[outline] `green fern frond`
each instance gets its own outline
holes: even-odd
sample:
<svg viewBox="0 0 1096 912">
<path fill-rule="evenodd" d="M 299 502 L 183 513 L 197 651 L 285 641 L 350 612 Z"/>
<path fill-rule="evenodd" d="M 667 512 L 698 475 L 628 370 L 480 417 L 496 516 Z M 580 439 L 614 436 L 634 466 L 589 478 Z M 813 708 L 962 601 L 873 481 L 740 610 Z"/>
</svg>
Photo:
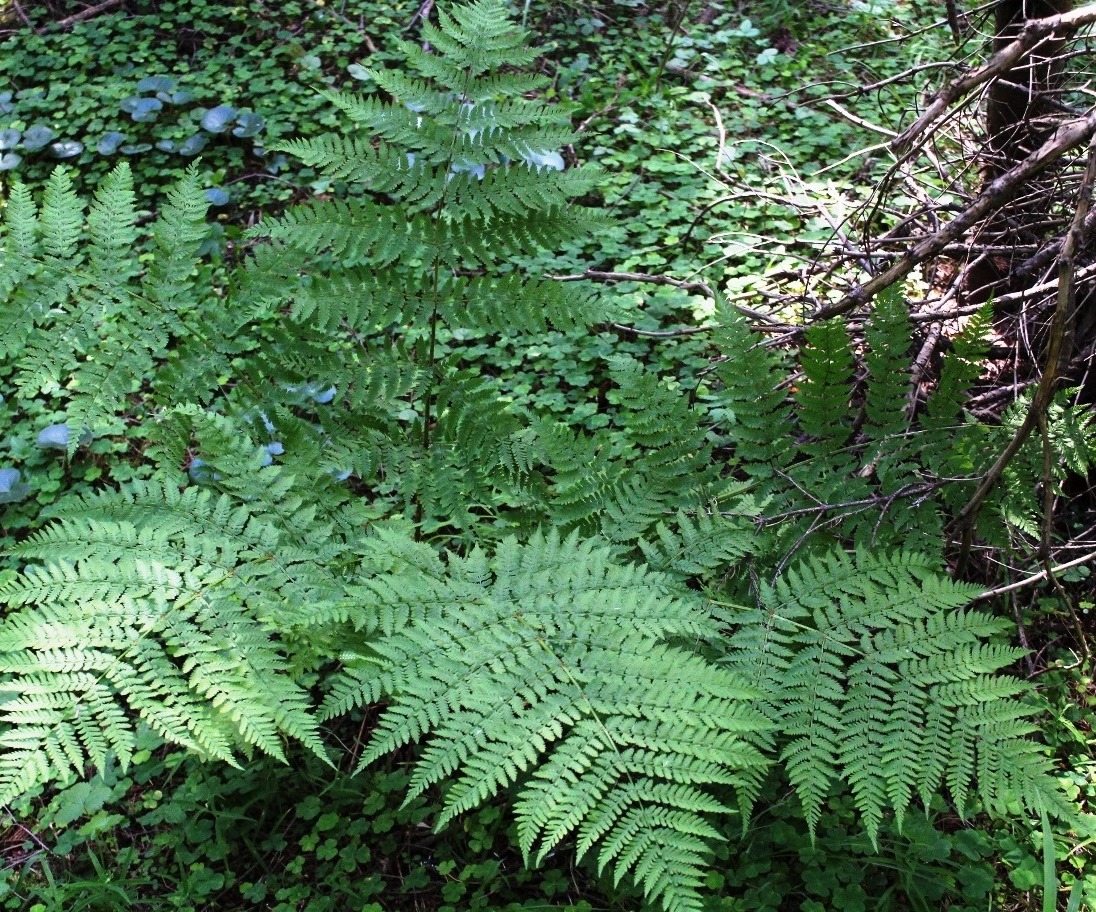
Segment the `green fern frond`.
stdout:
<svg viewBox="0 0 1096 912">
<path fill-rule="evenodd" d="M 641 568 L 615 564 L 608 548 L 553 534 L 522 545 L 507 540 L 491 558 L 479 551 L 424 569 L 378 576 L 369 582 L 384 634 L 352 669 L 327 709 L 331 712 L 387 694 L 389 701 L 361 763 L 368 763 L 411 741 L 428 741 L 412 777 L 411 795 L 450 779 L 440 823 L 514 786 L 520 839 L 525 856 L 541 858 L 570 833 L 579 832 L 581 853 L 600 845 L 598 866 L 613 864 L 617 880 L 630 870 L 650 897 L 677 911 L 699 909 L 698 891 L 709 841 L 718 835 L 702 814 L 724 807 L 703 788 L 717 783 L 752 794 L 764 769 L 765 720 L 750 706 L 755 692 L 688 649 L 664 641 L 686 642 L 715 635 L 718 629 L 694 601 L 672 587 L 668 578 Z M 356 668 L 375 667 L 371 676 Z"/>
<path fill-rule="evenodd" d="M 818 825 L 826 798 L 840 781 L 848 785 L 871 839 L 876 840 L 885 812 L 892 811 L 900 825 L 914 794 L 926 802 L 945 784 L 961 811 L 972 791 L 987 809 L 1000 809 L 1010 800 L 1036 810 L 1055 807 L 1057 788 L 1050 775 L 1052 764 L 1040 745 L 1027 739 L 1035 727 L 1024 721 L 1035 709 L 1010 698 L 1026 689 L 1020 681 L 992 674 L 1023 655 L 1021 650 L 982 641 L 1007 629 L 1007 622 L 963 607 L 978 591 L 940 576 L 933 560 L 906 552 L 879 556 L 861 550 L 853 560 L 839 551 L 801 564 L 763 591 L 760 608 L 745 613 L 729 641 L 728 663 L 763 689 L 784 740 L 781 757 L 812 829 Z"/>
</svg>

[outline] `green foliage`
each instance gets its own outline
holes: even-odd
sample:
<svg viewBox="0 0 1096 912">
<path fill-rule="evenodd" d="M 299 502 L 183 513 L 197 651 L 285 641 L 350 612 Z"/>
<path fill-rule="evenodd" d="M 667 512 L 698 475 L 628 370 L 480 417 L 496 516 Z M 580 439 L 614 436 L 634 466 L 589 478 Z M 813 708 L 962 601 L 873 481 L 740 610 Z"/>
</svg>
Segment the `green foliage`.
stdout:
<svg viewBox="0 0 1096 912">
<path fill-rule="evenodd" d="M 252 746 L 283 759 L 282 737 L 297 738 L 319 754 L 324 753 L 306 693 L 293 678 L 275 631 L 289 626 L 283 616 L 306 598 L 315 605 L 323 590 L 315 584 L 316 554 L 294 550 L 277 529 L 237 501 L 193 486 L 180 492 L 167 478 L 162 483 L 133 485 L 121 495 L 109 494 L 68 501 L 51 524 L 12 550 L 20 559 L 43 561 L 3 587 L 2 598 L 10 610 L 0 631 L 0 664 L 9 698 L 5 704 L 0 792 L 8 802 L 39 784 L 80 774 L 88 763 L 104 769 L 109 751 L 125 768 L 133 757 L 137 736 L 133 719 L 139 719 L 164 739 L 208 757 L 234 762 L 235 749 Z M 282 520 L 299 529 L 309 526 L 310 511 L 281 500 Z M 277 469 L 269 468 L 260 483 L 277 486 Z M 254 453 L 250 469 L 256 469 L 261 457 Z"/>
<path fill-rule="evenodd" d="M 942 576 L 939 558 L 897 548 L 901 540 L 931 552 L 948 501 L 925 498 L 917 511 L 892 506 L 908 490 L 950 485 L 938 468 L 963 458 L 972 481 L 998 437 L 971 421 L 941 452 L 944 424 L 955 426 L 973 371 L 977 325 L 921 418 L 907 409 L 908 321 L 897 294 L 885 298 L 869 330 L 871 389 L 863 401 L 845 325 L 833 321 L 807 330 L 800 378 L 786 391 L 782 361 L 721 307 L 715 380 L 669 379 L 618 349 L 604 352 L 597 414 L 569 422 L 538 397 L 513 395 L 494 370 L 471 369 L 456 343 L 479 334 L 517 339 L 597 325 L 620 313 L 577 286 L 539 277 L 547 249 L 596 237 L 606 223 L 571 201 L 598 188 L 599 172 L 566 166 L 564 149 L 574 138 L 565 111 L 544 102 L 547 80 L 517 72 L 535 57 L 498 0 L 441 11 L 399 69 L 360 70 L 384 95 L 327 94 L 358 132 L 285 141 L 281 146 L 341 184 L 341 192 L 263 221 L 250 233 L 251 257 L 223 283 L 208 265 L 203 184 L 192 171 L 162 206 L 143 254 L 129 169 L 116 167 L 87 206 L 63 171 L 50 178 L 40 201 L 20 187 L 5 212 L 0 293 L 0 372 L 24 400 L 54 397 L 67 418 L 66 457 L 83 447 L 76 429 L 117 438 L 137 426 L 147 479 L 65 493 L 38 530 L 9 545 L 0 636 L 2 797 L 24 802 L 44 786 L 63 787 L 94 766 L 101 777 L 147 774 L 149 738 L 232 763 L 255 751 L 280 760 L 290 739 L 326 758 L 312 696 L 322 690 L 324 721 L 340 732 L 367 726 L 375 703 L 385 700 L 360 766 L 422 741 L 407 786 L 411 808 L 440 792 L 435 823 L 493 809 L 496 796 L 513 798 L 516 844 L 530 866 L 569 844 L 617 889 L 625 879 L 667 910 L 698 909 L 727 830 L 750 833 L 750 809 L 774 804 L 786 779 L 798 798 L 797 829 L 815 839 L 833 803 L 846 800 L 842 826 L 861 820 L 871 851 L 918 816 L 913 800 L 1016 818 L 1026 812 L 1066 811 L 1021 697 L 1027 687 L 998 671 L 1017 658 L 999 619 L 964 606 L 976 592 Z M 1088 466 L 1087 417 L 1062 415 L 1075 466 Z M 189 895 L 212 897 L 225 881 L 194 859 Z M 289 908 L 309 898 L 301 883 L 277 899 Z M 321 815 L 306 853 L 338 822 Z M 904 518 L 880 533 L 881 504 Z M 265 901 L 254 883 L 244 899 Z"/>
<path fill-rule="evenodd" d="M 962 609 L 978 589 L 941 578 L 931 558 L 899 552 L 881 558 L 861 550 L 854 561 L 839 552 L 800 565 L 763 590 L 759 606 L 744 617 L 730 641 L 729 664 L 762 689 L 786 740 L 781 754 L 812 829 L 818 825 L 826 797 L 837 779 L 848 783 L 871 840 L 876 841 L 885 810 L 893 810 L 899 827 L 915 795 L 926 806 L 945 784 L 962 812 L 974 781 L 982 809 L 1006 815 L 1009 803 L 1018 800 L 1035 809 L 1054 804 L 1056 793 L 1048 759 L 1038 746 L 1024 737 L 1037 729 L 1024 719 L 1034 710 L 1013 699 L 1027 689 L 1020 680 L 993 674 L 1024 654 L 1021 649 L 983 642 L 1009 626 L 986 612 Z"/>
<path fill-rule="evenodd" d="M 204 180 L 213 204 L 243 211 L 290 200 L 311 184 L 326 190 L 310 169 L 293 167 L 287 157 L 269 151 L 269 144 L 291 132 L 321 133 L 339 125 L 336 117 L 309 83 L 332 84 L 341 78 L 362 40 L 357 26 L 321 5 L 290 0 L 275 7 L 252 0 L 149 3 L 139 0 L 62 29 L 49 28 L 49 4 L 30 5 L 27 10 L 41 29 L 7 32 L 0 45 L 0 168 L 33 185 L 44 181 L 59 159 L 73 167 L 81 189 L 95 186 L 121 159 L 130 163 L 141 199 L 152 207 L 200 153 Z M 377 9 L 371 16 L 370 26 L 378 30 L 393 22 L 391 10 Z M 234 225 L 223 229 L 226 239 L 239 234 Z"/>
<path fill-rule="evenodd" d="M 535 536 L 524 546 L 505 541 L 491 559 L 478 550 L 445 566 L 425 546 L 410 560 L 402 548 L 398 556 L 408 569 L 370 579 L 367 613 L 378 617 L 381 634 L 360 665 L 351 664 L 346 686 L 336 684 L 328 715 L 392 695 L 362 766 L 428 734 L 429 740 L 411 780 L 411 797 L 449 779 L 439 826 L 536 771 L 518 790 L 515 806 L 520 846 L 526 859 L 542 860 L 573 832 L 579 857 L 596 848 L 598 870 L 612 865 L 615 881 L 632 872 L 647 894 L 672 910 L 700 908 L 695 891 L 702 884 L 706 841 L 719 836 L 702 815 L 731 810 L 702 786 L 734 786 L 745 802 L 755 796 L 765 761 L 762 750 L 767 722 L 749 704 L 757 695 L 689 649 L 667 645 L 666 640 L 715 640 L 720 632 L 698 603 L 675 594 L 670 579 L 639 568 L 616 565 L 610 550 L 569 538 Z"/>
</svg>

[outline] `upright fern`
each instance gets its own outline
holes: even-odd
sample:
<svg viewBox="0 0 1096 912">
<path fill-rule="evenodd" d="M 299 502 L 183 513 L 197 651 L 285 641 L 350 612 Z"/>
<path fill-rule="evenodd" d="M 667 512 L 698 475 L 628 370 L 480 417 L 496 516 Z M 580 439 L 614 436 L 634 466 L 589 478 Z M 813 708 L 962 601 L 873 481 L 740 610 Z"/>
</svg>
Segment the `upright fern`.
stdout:
<svg viewBox="0 0 1096 912">
<path fill-rule="evenodd" d="M 320 418 L 326 435 L 360 472 L 382 466 L 389 486 L 400 489 L 409 513 L 431 528 L 453 524 L 470 529 L 478 512 L 523 510 L 536 502 L 531 488 L 512 476 L 501 486 L 496 468 L 510 457 L 510 443 L 526 418 L 503 406 L 488 380 L 439 357 L 439 330 L 468 328 L 509 333 L 582 325 L 602 317 L 597 303 L 577 286 L 526 278 L 510 268 L 513 261 L 593 230 L 598 219 L 568 201 L 595 185 L 593 170 L 566 167 L 559 150 L 573 139 L 565 111 L 525 97 L 544 85 L 544 79 L 511 71 L 533 59 L 522 31 L 510 23 L 503 3 L 490 0 L 440 13 L 439 25 L 425 24 L 424 37 L 434 51 L 404 43 L 407 69 L 369 71 L 382 95 L 326 94 L 361 131 L 357 135 L 289 141 L 282 149 L 353 187 L 350 198 L 315 203 L 260 225 L 253 235 L 270 241 L 258 250 L 241 293 L 289 314 L 287 325 L 264 350 L 256 367 L 273 381 L 294 384 L 312 381 L 320 364 L 347 408 L 327 411 Z M 398 407 L 361 391 L 378 353 L 383 361 L 394 347 L 418 369 L 390 388 L 402 402 Z M 356 352 L 334 364 L 327 354 L 331 329 L 351 333 Z"/>
<path fill-rule="evenodd" d="M 170 195 L 155 224 L 151 266 L 144 271 L 135 240 L 137 211 L 129 167 L 123 162 L 106 177 L 86 212 L 64 169 L 56 169 L 47 184 L 40 209 L 35 207 L 27 189 L 15 186 L 0 238 L 3 272 L 14 279 L 0 286 L 0 325 L 3 329 L 0 359 L 15 362 L 14 384 L 22 397 L 65 390 L 70 423 L 94 431 L 116 428 L 117 416 L 128 409 L 128 399 L 146 376 L 156 376 L 155 368 L 172 341 L 193 335 L 205 340 L 204 371 L 216 373 L 217 346 L 209 346 L 208 326 L 203 330 L 201 317 L 211 295 L 199 291 L 194 276 L 199 246 L 206 233 L 205 216 L 207 205 L 193 169 Z"/>
</svg>

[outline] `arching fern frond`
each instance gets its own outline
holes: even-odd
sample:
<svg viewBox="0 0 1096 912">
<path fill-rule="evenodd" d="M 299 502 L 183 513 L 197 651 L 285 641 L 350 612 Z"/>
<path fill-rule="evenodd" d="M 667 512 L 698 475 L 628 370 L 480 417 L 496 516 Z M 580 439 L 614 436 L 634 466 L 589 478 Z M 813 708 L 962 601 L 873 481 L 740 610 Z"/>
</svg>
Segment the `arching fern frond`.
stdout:
<svg viewBox="0 0 1096 912">
<path fill-rule="evenodd" d="M 803 563 L 763 589 L 760 606 L 743 614 L 729 644 L 728 664 L 767 693 L 766 704 L 783 737 L 781 757 L 812 829 L 819 824 L 824 801 L 838 783 L 846 782 L 873 841 L 887 810 L 893 812 L 900 824 L 915 794 L 925 803 L 945 785 L 962 813 L 969 809 L 968 796 L 975 795 L 985 809 L 1002 814 L 1011 800 L 1034 810 L 1059 809 L 1062 802 L 1045 751 L 1029 737 L 1037 728 L 1026 720 L 1036 710 L 1011 698 L 1027 689 L 1021 681 L 993 674 L 1022 656 L 1022 650 L 989 641 L 1008 627 L 1008 623 L 985 612 L 962 608 L 979 590 L 941 575 L 932 559 L 909 553 L 877 555 L 862 551 L 853 558 L 836 551 Z"/>
<path fill-rule="evenodd" d="M 285 738 L 294 738 L 325 757 L 305 690 L 288 674 L 289 664 L 270 619 L 280 613 L 298 613 L 301 595 L 316 595 L 317 587 L 304 584 L 301 559 L 285 548 L 278 530 L 239 502 L 195 487 L 179 490 L 176 481 L 135 483 L 126 492 L 68 501 L 51 524 L 9 552 L 35 564 L 0 588 L 8 613 L 0 627 L 0 688 L 9 695 L 0 708 L 0 796 L 6 802 L 34 785 L 82 774 L 89 763 L 102 770 L 111 752 L 125 765 L 133 753 L 137 724 L 147 724 L 163 738 L 203 755 L 233 762 L 236 751 L 254 748 L 283 759 Z"/>
<path fill-rule="evenodd" d="M 381 574 L 367 582 L 382 633 L 369 653 L 351 661 L 349 674 L 331 696 L 329 713 L 388 698 L 363 765 L 413 740 L 426 742 L 411 779 L 411 795 L 448 780 L 439 826 L 506 789 L 515 789 L 520 846 L 528 859 L 541 859 L 571 833 L 577 835 L 579 854 L 597 850 L 598 868 L 611 868 L 617 881 L 630 871 L 649 896 L 675 912 L 700 909 L 698 893 L 709 842 L 719 836 L 703 815 L 728 809 L 705 786 L 728 787 L 748 803 L 764 770 L 765 719 L 752 707 L 757 693 L 686 645 L 718 636 L 718 628 L 698 603 L 664 576 L 639 567 L 616 564 L 609 548 L 553 534 L 533 537 L 525 546 L 508 539 L 491 557 L 480 551 L 442 563 L 427 549 L 412 570 Z"/>
</svg>

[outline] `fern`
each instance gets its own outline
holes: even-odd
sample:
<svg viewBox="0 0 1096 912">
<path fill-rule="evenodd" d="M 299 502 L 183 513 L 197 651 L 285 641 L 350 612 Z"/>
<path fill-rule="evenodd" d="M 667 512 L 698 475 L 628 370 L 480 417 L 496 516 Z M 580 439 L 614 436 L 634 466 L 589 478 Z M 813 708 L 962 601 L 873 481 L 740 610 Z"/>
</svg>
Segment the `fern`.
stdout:
<svg viewBox="0 0 1096 912">
<path fill-rule="evenodd" d="M 254 748 L 283 759 L 283 738 L 293 737 L 325 757 L 306 691 L 292 678 L 273 620 L 316 590 L 297 579 L 305 557 L 286 548 L 275 528 L 232 499 L 196 488 L 182 490 L 166 481 L 134 484 L 125 494 L 94 496 L 67 502 L 54 523 L 11 550 L 17 557 L 46 561 L 0 587 L 0 595 L 9 612 L 0 628 L 0 670 L 8 696 L 2 711 L 0 795 L 7 802 L 41 783 L 82 775 L 87 763 L 103 769 L 109 751 L 127 765 L 133 754 L 138 719 L 163 737 L 200 755 L 234 762 L 236 750 Z"/>
<path fill-rule="evenodd" d="M 358 660 L 328 702 L 329 715 L 390 696 L 362 765 L 409 742 L 427 739 L 412 777 L 410 796 L 448 780 L 439 826 L 514 785 L 520 844 L 527 860 L 540 860 L 571 833 L 576 836 L 579 857 L 597 849 L 597 869 L 611 868 L 617 882 L 628 872 L 669 910 L 700 909 L 697 894 L 710 841 L 720 836 L 704 815 L 729 811 L 705 786 L 731 786 L 746 802 L 756 795 L 764 767 L 765 721 L 752 707 L 754 692 L 683 644 L 718 636 L 718 629 L 693 599 L 676 594 L 669 579 L 641 568 L 616 565 L 606 548 L 553 534 L 521 545 L 510 539 L 491 558 L 478 550 L 443 564 L 425 547 L 410 569 L 377 576 L 367 584 L 383 636 Z"/>
<path fill-rule="evenodd" d="M 137 210 L 129 168 L 123 162 L 107 176 L 88 208 L 76 194 L 64 169 L 57 169 L 48 181 L 40 210 L 36 210 L 26 189 L 15 186 L 1 239 L 4 265 L 12 264 L 14 281 L 0 285 L 0 324 L 4 329 L 0 358 L 15 363 L 14 385 L 22 397 L 65 391 L 69 423 L 93 431 L 117 429 L 119 415 L 130 411 L 129 399 L 146 376 L 157 377 L 156 367 L 174 339 L 199 338 L 202 346 L 176 361 L 196 378 L 192 360 L 201 360 L 203 377 L 219 372 L 218 348 L 209 344 L 206 306 L 212 294 L 199 291 L 193 280 L 199 246 L 206 233 L 205 216 L 207 206 L 194 168 L 170 195 L 155 224 L 151 265 L 145 273 L 139 259 L 136 228 Z M 173 394 L 172 386 L 154 382 L 150 400 L 161 403 Z"/>
<path fill-rule="evenodd" d="M 938 560 L 895 547 L 900 540 L 927 541 L 963 490 L 944 479 L 977 474 L 999 435 L 961 417 L 988 317 L 982 315 L 957 339 L 923 415 L 908 414 L 908 315 L 896 293 L 883 297 L 869 327 L 865 397 L 845 326 L 835 321 L 807 329 L 800 379 L 721 302 L 714 339 L 725 358 L 696 394 L 622 357 L 609 362 L 608 433 L 584 432 L 505 397 L 498 382 L 443 348 L 448 332 L 531 333 L 596 325 L 614 311 L 577 285 L 527 277 L 520 266 L 537 252 L 597 231 L 599 220 L 570 201 L 596 185 L 596 171 L 567 166 L 561 151 L 573 138 L 565 111 L 533 99 L 545 80 L 516 71 L 534 57 L 500 0 L 446 10 L 423 32 L 433 52 L 405 44 L 408 67 L 372 73 L 383 96 L 327 95 L 359 128 L 353 136 L 288 141 L 282 148 L 352 186 L 346 195 L 291 209 L 252 231 L 253 253 L 219 288 L 200 258 L 206 207 L 195 171 L 184 179 L 143 238 L 129 172 L 121 165 L 86 203 L 58 170 L 40 199 L 15 186 L 0 231 L 0 364 L 22 396 L 62 396 L 71 423 L 103 433 L 140 422 L 153 479 L 60 501 L 49 524 L 7 549 L 23 569 L 0 586 L 7 613 L 0 628 L 0 802 L 132 756 L 142 726 L 202 757 L 234 762 L 255 751 L 283 758 L 288 738 L 326 756 L 308 687 L 323 682 L 325 720 L 385 700 L 364 764 L 416 741 L 412 796 L 438 786 L 444 794 L 439 826 L 504 792 L 513 798 L 520 849 L 533 865 L 565 843 L 618 883 L 627 876 L 666 910 L 699 910 L 707 862 L 729 816 L 742 826 L 774 777 L 787 775 L 813 830 L 831 793 L 847 788 L 873 840 L 886 818 L 946 791 L 962 811 L 1063 810 L 1018 681 L 996 673 L 1017 658 L 1000 619 L 965 607 L 975 590 L 942 577 Z M 1056 450 L 1076 469 L 1093 463 L 1088 412 L 1055 413 Z M 900 496 L 937 485 L 945 492 L 882 522 Z M 1031 478 L 1031 465 L 1018 461 L 1014 488 Z"/>
<path fill-rule="evenodd" d="M 770 715 L 784 737 L 781 755 L 812 830 L 818 825 L 825 799 L 839 780 L 848 783 L 869 834 L 875 841 L 885 812 L 893 810 L 900 825 L 914 795 L 927 804 L 945 783 L 961 811 L 973 792 L 987 810 L 1003 815 L 1013 801 L 1035 810 L 1060 809 L 1059 791 L 1050 774 L 1053 764 L 1037 744 L 1027 738 L 1037 727 L 1025 720 L 1035 709 L 1010 699 L 1027 690 L 1025 683 L 993 673 L 1017 660 L 1023 650 L 984 641 L 1007 629 L 1008 623 L 981 611 L 962 609 L 978 589 L 940 577 L 931 559 L 907 553 L 877 556 L 861 550 L 853 561 L 839 551 L 803 563 L 763 590 L 759 606 L 743 615 L 729 643 L 728 664 L 765 692 Z"/>
</svg>

